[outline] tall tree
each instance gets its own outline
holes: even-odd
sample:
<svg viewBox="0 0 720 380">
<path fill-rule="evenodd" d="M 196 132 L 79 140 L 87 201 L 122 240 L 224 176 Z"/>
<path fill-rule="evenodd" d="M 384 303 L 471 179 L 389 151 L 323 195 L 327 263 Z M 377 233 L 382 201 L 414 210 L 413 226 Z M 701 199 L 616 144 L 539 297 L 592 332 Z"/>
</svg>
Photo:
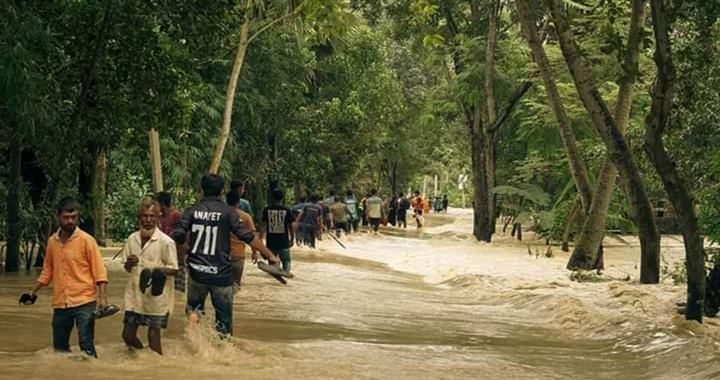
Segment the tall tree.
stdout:
<svg viewBox="0 0 720 380">
<path fill-rule="evenodd" d="M 567 265 L 568 269 L 593 269 L 600 258 L 598 255 L 602 255 L 602 241 L 604 234 L 606 220 L 618 173 L 617 169 L 611 158 L 607 157 L 604 161 L 596 180 L 596 185 L 591 204 L 587 213 L 572 254 Z M 622 75 L 619 81 L 619 87 L 614 116 L 619 132 L 624 134 L 627 128 L 631 109 L 634 85 L 639 71 L 638 62 L 639 53 L 641 48 L 643 27 L 646 16 L 646 7 L 645 0 L 633 0 L 627 45 L 622 66 Z"/>
<path fill-rule="evenodd" d="M 655 81 L 651 109 L 645 121 L 645 150 L 650 160 L 660 176 L 664 187 L 677 213 L 684 240 L 688 277 L 686 319 L 702 322 L 705 296 L 705 256 L 702 237 L 699 232 L 694 200 L 687 187 L 673 159 L 664 147 L 663 137 L 671 117 L 676 90 L 676 71 L 672 58 L 672 51 L 669 33 L 670 23 L 666 8 L 663 0 L 651 0 L 652 20 L 656 48 L 654 57 L 657 68 L 657 75 Z"/>
<path fill-rule="evenodd" d="M 615 119 L 609 110 L 598 89 L 586 59 L 582 56 L 570 26 L 565 8 L 559 0 L 544 0 L 551 13 L 563 54 L 574 81 L 575 86 L 595 128 L 605 144 L 610 156 L 622 175 L 628 182 L 630 201 L 636 210 L 635 221 L 639 228 L 641 245 L 641 259 L 640 282 L 645 283 L 657 283 L 660 279 L 660 237 L 655 223 L 653 210 L 643 184 L 637 164 L 621 130 L 619 129 Z"/>
</svg>

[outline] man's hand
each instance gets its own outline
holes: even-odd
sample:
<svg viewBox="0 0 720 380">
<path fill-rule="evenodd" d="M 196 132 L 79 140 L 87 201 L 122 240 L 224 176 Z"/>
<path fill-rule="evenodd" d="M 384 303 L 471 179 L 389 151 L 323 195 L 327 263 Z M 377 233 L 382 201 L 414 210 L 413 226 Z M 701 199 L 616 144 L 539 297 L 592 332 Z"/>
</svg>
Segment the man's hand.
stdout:
<svg viewBox="0 0 720 380">
<path fill-rule="evenodd" d="M 280 265 L 280 261 L 278 257 L 274 255 L 271 255 L 271 256 L 267 258 L 269 262 L 269 264 L 276 266 L 278 266 Z"/>
<path fill-rule="evenodd" d="M 134 255 L 129 255 L 126 260 L 125 265 L 124 263 L 125 271 L 130 272 L 132 268 L 136 266 L 139 262 L 139 260 L 138 256 Z"/>
<path fill-rule="evenodd" d="M 259 262 L 260 257 L 259 253 L 257 251 L 253 251 L 252 254 L 251 259 L 253 264 L 257 264 L 258 260 Z"/>
<path fill-rule="evenodd" d="M 292 248 L 294 245 L 294 239 L 290 238 L 292 239 L 289 239 L 288 244 L 288 248 Z"/>
</svg>

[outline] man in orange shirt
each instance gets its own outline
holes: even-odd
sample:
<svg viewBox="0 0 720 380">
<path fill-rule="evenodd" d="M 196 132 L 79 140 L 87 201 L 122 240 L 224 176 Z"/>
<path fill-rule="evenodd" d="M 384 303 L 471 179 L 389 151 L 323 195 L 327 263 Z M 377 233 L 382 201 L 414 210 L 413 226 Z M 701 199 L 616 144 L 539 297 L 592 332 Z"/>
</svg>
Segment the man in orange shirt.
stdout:
<svg viewBox="0 0 720 380">
<path fill-rule="evenodd" d="M 246 244 L 234 235 L 230 235 L 231 264 L 233 271 L 233 277 L 234 287 L 236 292 L 240 289 L 242 276 L 244 271 Z M 234 208 L 240 219 L 247 228 L 254 232 L 256 231 L 252 216 L 240 208 L 240 201 L 241 199 L 238 193 L 232 191 L 226 194 L 226 203 L 230 206 Z M 254 249 L 252 253 L 256 253 Z"/>
<path fill-rule="evenodd" d="M 425 212 L 427 205 L 425 201 L 420 194 L 419 190 L 415 190 L 414 194 L 414 198 L 412 202 L 412 205 L 414 209 L 414 212 L 417 225 L 417 228 L 421 228 L 424 222 L 423 212 Z"/>
<path fill-rule="evenodd" d="M 43 270 L 29 294 L 34 303 L 37 292 L 52 282 L 53 294 L 52 306 L 54 310 L 52 323 L 53 333 L 53 347 L 58 352 L 70 352 L 69 340 L 73 325 L 77 325 L 78 329 L 79 346 L 83 353 L 97 358 L 94 342 L 94 323 L 96 310 L 103 310 L 107 304 L 106 288 L 107 282 L 107 273 L 95 239 L 77 226 L 80 207 L 79 203 L 71 198 L 64 198 L 57 205 L 57 212 L 59 228 L 48 240 Z"/>
</svg>

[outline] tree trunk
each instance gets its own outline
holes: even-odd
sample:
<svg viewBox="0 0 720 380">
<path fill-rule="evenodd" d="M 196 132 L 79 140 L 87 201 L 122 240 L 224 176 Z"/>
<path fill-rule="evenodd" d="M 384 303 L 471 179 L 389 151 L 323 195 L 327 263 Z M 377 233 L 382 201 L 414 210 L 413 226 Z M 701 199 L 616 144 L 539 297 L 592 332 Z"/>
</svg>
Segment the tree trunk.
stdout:
<svg viewBox="0 0 720 380">
<path fill-rule="evenodd" d="M 488 0 L 488 25 L 485 55 L 485 76 L 484 85 L 485 107 L 488 124 L 493 122 L 497 119 L 496 102 L 494 95 L 495 63 L 495 52 L 497 43 L 499 0 Z M 486 145 L 485 149 L 486 159 L 486 165 L 487 187 L 490 192 L 488 195 L 488 215 L 490 234 L 494 234 L 495 230 L 495 197 L 492 191 L 495 185 L 496 147 L 496 141 L 497 131 L 491 131 L 486 134 Z"/>
<path fill-rule="evenodd" d="M 21 141 L 16 129 L 11 126 L 9 135 L 10 139 L 8 143 L 9 158 L 8 163 L 8 176 L 7 189 L 8 193 L 6 201 L 7 213 L 6 217 L 7 231 L 6 259 L 5 268 L 6 272 L 15 272 L 19 271 L 19 260 L 21 233 L 20 214 L 20 189 L 22 188 L 21 177 Z"/>
<path fill-rule="evenodd" d="M 222 129 L 217 141 L 216 149 L 215 149 L 210 167 L 209 172 L 214 173 L 218 172 L 224 151 L 226 145 L 230 135 L 230 131 L 235 94 L 238 81 L 248 45 L 248 37 L 250 26 L 250 19 L 248 15 L 245 15 L 244 21 L 241 26 L 240 31 L 240 39 L 237 51 L 226 92 L 225 107 L 224 112 Z"/>
<path fill-rule="evenodd" d="M 537 66 L 543 81 L 550 107 L 556 119 L 565 150 L 572 175 L 584 210 L 589 210 L 592 197 L 592 190 L 583 158 L 578 151 L 576 141 L 571 124 L 561 100 L 547 56 L 540 40 L 535 22 L 536 18 L 531 16 L 528 0 L 517 0 L 516 4 L 524 35 L 527 40 L 532 52 L 532 57 Z"/>
<path fill-rule="evenodd" d="M 93 191 L 94 217 L 94 227 L 96 235 L 95 236 L 99 245 L 106 246 L 105 209 L 107 174 L 107 157 L 104 149 L 99 154 L 96 161 Z"/>
<path fill-rule="evenodd" d="M 651 110 L 645 121 L 645 150 L 650 160 L 660 175 L 663 185 L 678 216 L 679 223 L 682 229 L 686 254 L 686 261 L 688 277 L 686 319 L 702 322 L 705 293 L 705 257 L 702 237 L 699 232 L 694 201 L 685 184 L 674 162 L 667 152 L 663 144 L 662 137 L 671 115 L 676 88 L 676 73 L 671 54 L 671 47 L 668 31 L 669 26 L 663 0 L 651 0 L 651 5 L 656 46 L 655 59 L 657 70 Z"/>
<path fill-rule="evenodd" d="M 591 264 L 596 261 L 595 255 L 600 252 L 605 229 L 605 224 L 609 207 L 615 187 L 618 172 L 610 157 L 606 157 L 598 175 L 593 200 L 579 235 L 572 255 L 567 265 L 568 269 L 578 268 L 591 269 Z M 628 45 L 623 64 L 623 75 L 620 79 L 618 97 L 615 109 L 615 118 L 618 129 L 623 135 L 627 128 L 632 102 L 632 97 L 635 80 L 638 69 L 638 59 L 642 36 L 642 26 L 646 19 L 645 0 L 633 0 L 632 11 L 628 37 Z"/>
<path fill-rule="evenodd" d="M 487 163 L 485 151 L 486 146 L 486 136 L 481 124 L 480 104 L 476 104 L 475 108 L 474 117 L 472 121 L 471 134 L 472 174 L 473 196 L 474 219 L 473 226 L 473 234 L 477 240 L 491 242 L 491 233 L 489 215 L 489 190 L 487 182 L 487 178 L 486 165 Z"/>
<path fill-rule="evenodd" d="M 97 157 L 97 153 L 93 153 L 93 157 L 95 157 L 90 165 L 87 160 L 81 160 L 78 169 L 78 186 L 79 200 L 82 207 L 80 221 L 78 225 L 81 229 L 96 238 L 95 223 L 95 209 L 96 203 L 93 198 L 93 190 Z"/>
<path fill-rule="evenodd" d="M 561 249 L 565 252 L 569 252 L 569 245 L 570 235 L 572 230 L 572 226 L 574 225 L 578 215 L 578 211 L 582 206 L 582 202 L 579 196 L 577 196 L 574 203 L 565 220 L 564 227 L 562 244 Z"/>
<path fill-rule="evenodd" d="M 610 156 L 622 175 L 627 179 L 630 189 L 630 202 L 635 203 L 638 214 L 636 221 L 640 231 L 641 251 L 641 265 L 640 282 L 645 283 L 658 283 L 660 278 L 660 267 L 659 236 L 655 223 L 652 207 L 648 198 L 637 166 L 623 134 L 619 129 L 613 116 L 601 96 L 598 90 L 587 63 L 580 53 L 573 34 L 569 25 L 564 7 L 556 0 L 544 0 L 552 14 L 562 51 L 575 83 L 576 88 L 585 108 L 589 114 L 594 126 L 604 142 Z"/>
</svg>

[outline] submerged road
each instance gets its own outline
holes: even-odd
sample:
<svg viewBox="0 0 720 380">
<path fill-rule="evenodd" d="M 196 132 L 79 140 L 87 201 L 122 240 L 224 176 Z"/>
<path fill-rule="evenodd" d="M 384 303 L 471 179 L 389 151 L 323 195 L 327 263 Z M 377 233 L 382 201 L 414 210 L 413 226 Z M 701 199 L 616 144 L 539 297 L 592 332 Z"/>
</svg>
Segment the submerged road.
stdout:
<svg viewBox="0 0 720 380">
<path fill-rule="evenodd" d="M 419 276 L 395 271 L 380 263 L 341 255 L 329 250 L 308 251 L 296 249 L 294 253 L 294 279 L 284 287 L 248 264 L 242 289 L 236 298 L 234 325 L 235 337 L 229 342 L 217 342 L 208 325 L 200 337 L 188 337 L 184 331 L 183 299 L 178 295 L 169 330 L 164 333 L 165 356 L 160 357 L 147 350 L 129 354 L 120 337 L 122 314 L 97 322 L 96 339 L 100 360 L 82 360 L 77 356 L 59 356 L 51 352 L 49 291 L 42 292 L 39 304 L 29 307 L 17 307 L 17 295 L 31 284 L 33 275 L 7 275 L 0 278 L 0 379 L 193 379 L 213 377 L 255 379 L 632 379 L 710 378 L 718 361 L 706 358 L 692 363 L 696 375 L 685 377 L 672 370 L 683 367 L 670 363 L 694 355 L 686 344 L 666 345 L 662 352 L 642 350 L 619 339 L 583 339 L 562 327 L 544 323 L 535 315 L 533 303 L 525 309 L 516 302 L 488 302 L 482 283 L 457 281 L 430 285 Z M 111 303 L 121 304 L 125 275 L 119 263 L 106 258 L 111 280 L 109 298 Z M 385 247 L 388 255 L 413 245 L 412 237 L 375 238 L 375 246 Z M 426 235 L 423 240 L 414 240 L 422 250 L 432 246 L 432 237 Z M 361 237 L 351 243 L 356 246 L 364 244 Z M 75 334 L 71 340 L 77 350 Z"/>
</svg>

